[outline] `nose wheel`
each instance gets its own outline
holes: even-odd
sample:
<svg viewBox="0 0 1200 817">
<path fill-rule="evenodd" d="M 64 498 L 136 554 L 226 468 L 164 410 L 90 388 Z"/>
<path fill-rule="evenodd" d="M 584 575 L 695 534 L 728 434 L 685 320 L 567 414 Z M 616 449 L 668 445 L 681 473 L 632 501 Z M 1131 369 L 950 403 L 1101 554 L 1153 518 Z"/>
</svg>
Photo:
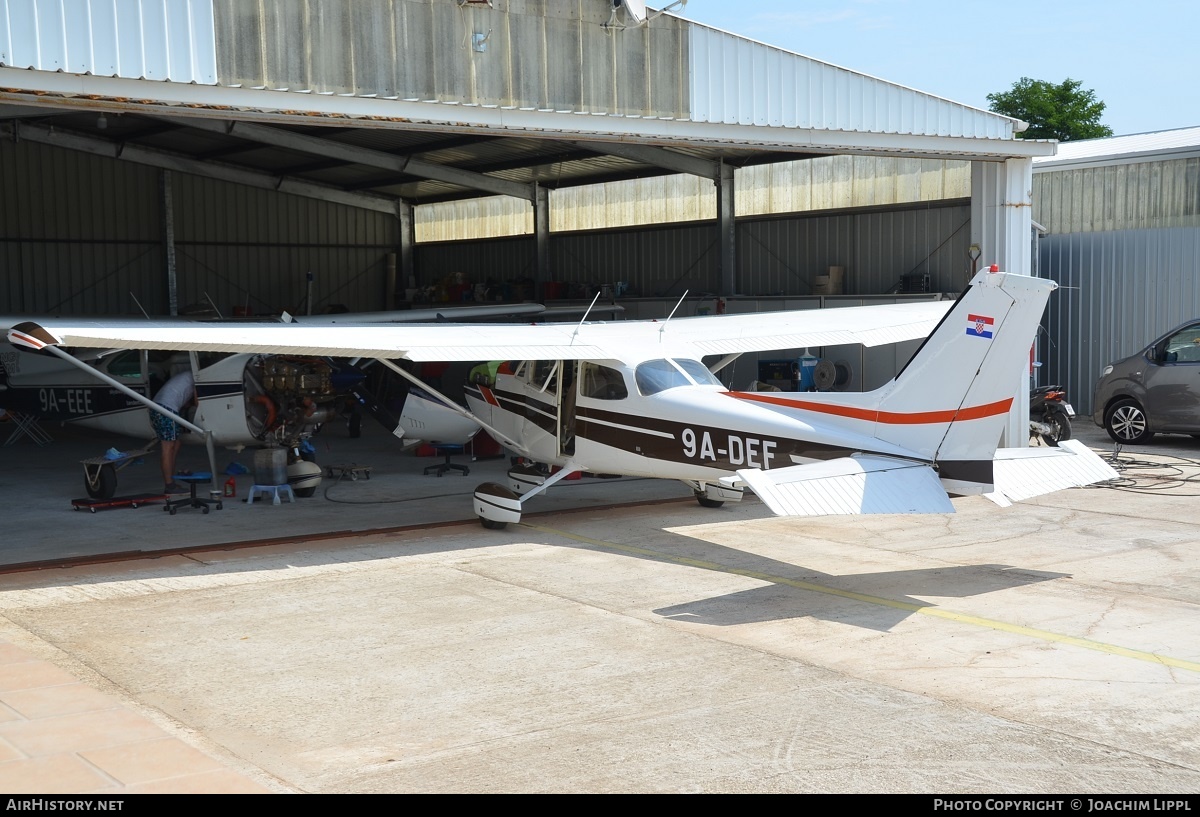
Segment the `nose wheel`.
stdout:
<svg viewBox="0 0 1200 817">
<path fill-rule="evenodd" d="M 473 500 L 474 510 L 484 529 L 495 530 L 504 529 L 509 522 L 519 522 L 521 518 L 521 498 L 509 488 L 497 483 L 483 483 L 475 489 Z"/>
</svg>

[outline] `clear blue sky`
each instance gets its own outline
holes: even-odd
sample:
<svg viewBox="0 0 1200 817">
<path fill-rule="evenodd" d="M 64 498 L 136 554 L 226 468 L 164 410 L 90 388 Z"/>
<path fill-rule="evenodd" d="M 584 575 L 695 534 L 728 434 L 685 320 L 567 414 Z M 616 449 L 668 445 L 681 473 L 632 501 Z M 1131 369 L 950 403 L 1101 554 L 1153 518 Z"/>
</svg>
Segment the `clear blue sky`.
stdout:
<svg viewBox="0 0 1200 817">
<path fill-rule="evenodd" d="M 987 94 L 1007 90 L 1023 76 L 1058 83 L 1067 78 L 1078 80 L 1107 106 L 1101 121 L 1120 135 L 1200 125 L 1200 4 L 1193 0 L 1144 0 L 1137 2 L 1054 0 L 1008 0 L 996 3 L 936 0 L 690 0 L 685 8 L 672 10 L 679 16 L 961 103 L 987 109 Z M 666 6 L 666 0 L 649 3 L 650 7 Z"/>
</svg>

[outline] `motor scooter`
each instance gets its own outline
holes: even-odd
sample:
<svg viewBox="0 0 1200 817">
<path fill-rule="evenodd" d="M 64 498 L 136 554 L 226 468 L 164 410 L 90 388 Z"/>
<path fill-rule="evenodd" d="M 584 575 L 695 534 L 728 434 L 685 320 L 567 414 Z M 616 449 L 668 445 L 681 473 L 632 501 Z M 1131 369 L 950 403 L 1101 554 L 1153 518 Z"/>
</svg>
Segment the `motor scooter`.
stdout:
<svg viewBox="0 0 1200 817">
<path fill-rule="evenodd" d="M 1048 446 L 1057 446 L 1059 442 L 1071 439 L 1071 419 L 1076 415 L 1072 405 L 1068 402 L 1065 387 L 1058 385 L 1037 387 L 1031 392 L 1029 409 L 1031 438 L 1039 438 Z"/>
</svg>

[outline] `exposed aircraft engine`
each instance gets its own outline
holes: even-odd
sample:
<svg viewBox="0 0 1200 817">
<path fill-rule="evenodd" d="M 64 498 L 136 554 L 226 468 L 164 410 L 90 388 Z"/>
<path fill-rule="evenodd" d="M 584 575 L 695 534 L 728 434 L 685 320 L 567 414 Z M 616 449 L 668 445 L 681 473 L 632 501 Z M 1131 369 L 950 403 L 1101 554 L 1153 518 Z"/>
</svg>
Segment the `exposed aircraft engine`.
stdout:
<svg viewBox="0 0 1200 817">
<path fill-rule="evenodd" d="M 336 416 L 338 396 L 333 383 L 333 366 L 319 358 L 280 356 L 257 356 L 247 365 L 244 375 L 247 423 L 252 434 L 263 440 L 273 439 L 288 445 L 304 436 L 317 424 L 327 422 Z"/>
</svg>

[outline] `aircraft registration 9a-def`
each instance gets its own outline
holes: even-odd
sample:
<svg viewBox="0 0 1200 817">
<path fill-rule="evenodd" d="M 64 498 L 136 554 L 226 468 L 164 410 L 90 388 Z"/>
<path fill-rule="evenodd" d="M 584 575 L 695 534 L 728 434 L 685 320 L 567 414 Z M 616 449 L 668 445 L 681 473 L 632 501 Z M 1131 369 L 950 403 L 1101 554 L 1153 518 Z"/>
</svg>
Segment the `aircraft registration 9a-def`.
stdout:
<svg viewBox="0 0 1200 817">
<path fill-rule="evenodd" d="M 777 515 L 952 512 L 951 495 L 984 494 L 1001 504 L 1060 489 L 1115 478 L 1112 468 L 1081 444 L 1068 442 L 1057 448 L 997 449 L 1053 281 L 986 270 L 976 275 L 957 301 L 776 313 L 600 323 L 511 325 L 167 325 L 56 321 L 20 324 L 9 331 L 10 342 L 29 348 L 90 347 L 376 358 L 418 385 L 426 386 L 392 361 L 505 361 L 493 379 L 467 385 L 468 408 L 454 407 L 535 466 L 513 468 L 507 484 L 485 483 L 474 491 L 474 510 L 486 528 L 519 521 L 524 503 L 559 480 L 581 471 L 681 480 L 704 507 L 739 499 L 748 487 Z M 881 388 L 865 393 L 738 392 L 727 389 L 712 373 L 746 352 L 862 343 L 868 346 L 926 337 L 903 371 Z M 700 361 L 720 356 L 710 369 Z"/>
</svg>

